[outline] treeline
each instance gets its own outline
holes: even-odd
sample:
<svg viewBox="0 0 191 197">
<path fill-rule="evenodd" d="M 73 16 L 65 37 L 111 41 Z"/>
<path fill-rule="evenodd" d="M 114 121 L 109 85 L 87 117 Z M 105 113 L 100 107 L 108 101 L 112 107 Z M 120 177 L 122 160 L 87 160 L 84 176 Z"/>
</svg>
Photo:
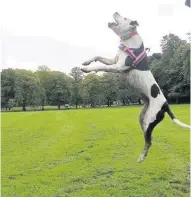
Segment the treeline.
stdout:
<svg viewBox="0 0 191 197">
<path fill-rule="evenodd" d="M 120 74 L 106 73 L 100 76 L 95 74 L 89 74 L 84 76 L 83 72 L 77 67 L 73 68 L 70 73 L 70 75 L 57 71 L 51 71 L 47 66 L 43 65 L 38 67 L 38 71 L 34 72 L 22 69 L 3 69 L 1 73 L 1 108 L 10 109 L 14 107 L 22 107 L 23 111 L 26 111 L 26 107 L 29 106 L 35 107 L 40 106 L 43 111 L 45 106 L 48 105 L 57 106 L 59 110 L 64 105 L 72 105 L 78 107 L 79 105 L 84 107 L 89 106 L 93 107 L 105 105 L 110 106 L 113 104 L 126 105 L 133 103 L 140 103 L 140 99 L 134 90 L 130 89 L 127 83 L 125 76 L 121 76 Z M 183 102 L 189 102 L 190 98 L 190 44 L 186 41 L 173 34 L 170 34 L 163 37 L 161 44 L 162 49 L 162 53 L 155 53 L 151 56 L 149 58 L 150 67 L 156 79 L 169 102 L 174 102 L 178 103 Z M 190 39 L 190 34 L 188 34 L 188 35 Z"/>
<path fill-rule="evenodd" d="M 76 109 L 80 104 L 84 107 L 89 106 L 93 107 L 107 104 L 108 106 L 112 105 L 114 101 L 121 101 L 125 105 L 131 102 L 137 102 L 138 98 L 133 92 L 128 89 L 124 79 L 115 74 L 109 73 L 99 76 L 95 74 L 91 74 L 84 76 L 83 72 L 77 67 L 73 68 L 69 76 L 64 73 L 56 71 L 52 71 L 46 66 L 39 66 L 36 72 L 26 70 L 16 69 L 4 69 L 1 74 L 1 88 L 2 92 L 1 99 L 1 107 L 9 109 L 16 106 L 21 107 L 25 112 L 27 106 L 41 106 L 43 111 L 45 105 L 57 106 L 59 110 L 63 105 L 75 105 Z"/>
</svg>

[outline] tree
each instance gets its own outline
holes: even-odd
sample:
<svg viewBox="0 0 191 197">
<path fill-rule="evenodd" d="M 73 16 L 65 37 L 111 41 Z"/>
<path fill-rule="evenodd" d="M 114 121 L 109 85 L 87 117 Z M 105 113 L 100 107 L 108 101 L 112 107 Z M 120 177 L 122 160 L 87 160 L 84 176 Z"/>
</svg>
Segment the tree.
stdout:
<svg viewBox="0 0 191 197">
<path fill-rule="evenodd" d="M 184 77 L 188 84 L 190 84 L 190 59 L 191 55 L 190 50 L 190 44 L 187 44 L 185 50 L 183 54 L 183 70 L 182 70 Z"/>
<path fill-rule="evenodd" d="M 50 71 L 50 69 L 46 66 L 40 66 L 37 71 L 36 74 L 40 80 L 40 82 L 42 85 L 43 90 L 41 93 L 41 98 L 42 98 L 41 102 L 43 106 L 45 103 L 51 105 L 57 105 L 59 110 L 61 106 L 62 105 L 70 102 L 71 92 L 71 86 L 72 80 L 70 77 L 63 73 L 58 71 Z"/>
<path fill-rule="evenodd" d="M 189 75 L 190 67 L 189 54 L 188 56 L 187 52 L 189 49 L 189 44 L 185 43 L 186 44 L 181 44 L 176 50 L 169 66 L 169 71 L 168 69 L 169 75 L 169 80 L 168 78 L 169 88 L 169 96 L 176 99 L 176 103 L 179 103 L 179 98 L 184 97 L 189 97 L 190 87 L 190 79 Z"/>
<path fill-rule="evenodd" d="M 7 111 L 9 100 L 14 98 L 15 94 L 14 87 L 15 89 L 15 72 L 14 70 L 9 68 L 10 69 L 3 69 L 1 73 L 1 106 L 2 108 L 6 108 Z"/>
<path fill-rule="evenodd" d="M 101 88 L 100 77 L 95 74 L 88 74 L 88 75 L 84 77 L 84 79 L 82 83 L 82 96 L 84 103 L 85 104 L 89 104 L 93 107 L 95 107 L 99 102 L 99 96 L 101 92 Z"/>
<path fill-rule="evenodd" d="M 120 100 L 123 105 L 125 105 L 129 104 L 129 89 L 128 91 L 129 86 L 127 82 L 127 79 L 125 75 L 122 75 L 118 77 L 119 85 L 118 89 L 118 93 L 117 97 L 119 101 Z"/>
<path fill-rule="evenodd" d="M 72 102 L 76 103 L 75 104 L 77 110 L 78 105 L 82 98 L 81 94 L 80 93 L 80 88 L 82 81 L 83 77 L 83 73 L 79 67 L 75 67 L 71 70 L 70 74 L 73 78 L 72 85 L 72 93 L 71 91 L 72 97 Z"/>
<path fill-rule="evenodd" d="M 161 44 L 163 55 L 164 61 L 165 59 L 168 64 L 170 62 L 167 60 L 169 60 L 173 57 L 176 50 L 181 44 L 186 44 L 186 41 L 184 40 L 182 40 L 177 36 L 173 34 L 171 34 L 163 36 L 163 38 L 161 42 Z"/>
<path fill-rule="evenodd" d="M 15 100 L 13 99 L 9 99 L 8 104 L 7 106 L 9 110 L 14 107 L 15 107 Z"/>
<path fill-rule="evenodd" d="M 42 90 L 41 93 L 41 99 L 42 97 L 41 101 L 42 109 L 44 109 L 43 105 L 44 106 L 46 104 L 50 104 L 50 95 L 52 90 L 50 89 L 52 89 L 53 81 L 50 69 L 47 66 L 43 65 L 44 66 L 39 66 L 37 71 L 35 73 L 38 78 L 39 78 L 41 85 Z"/>
<path fill-rule="evenodd" d="M 162 52 L 162 57 L 158 59 L 154 58 L 152 60 L 150 64 L 151 69 L 154 75 L 156 80 L 161 88 L 165 96 L 169 99 L 173 99 L 175 98 L 177 103 L 179 103 L 179 99 L 186 96 L 188 101 L 189 99 L 190 83 L 190 74 L 189 76 L 190 68 L 190 60 L 189 55 L 190 51 L 189 44 L 184 40 L 182 40 L 177 36 L 173 34 L 170 34 L 165 36 L 164 35 L 161 45 L 163 53 Z"/>
<path fill-rule="evenodd" d="M 150 68 L 155 78 L 159 85 L 162 89 L 166 89 L 168 74 L 168 64 L 166 65 L 163 61 L 162 59 L 155 59 L 151 62 L 150 67 Z"/>
<path fill-rule="evenodd" d="M 39 94 L 40 98 L 40 104 L 42 108 L 43 112 L 44 111 L 44 107 L 46 103 L 46 95 L 44 87 L 43 89 L 41 82 L 39 86 L 40 92 Z"/>
<path fill-rule="evenodd" d="M 46 71 L 46 72 L 50 71 L 50 68 L 48 66 L 44 65 L 40 65 L 39 67 L 38 65 L 38 71 Z"/>
<path fill-rule="evenodd" d="M 61 72 L 57 71 L 53 71 L 52 73 L 51 71 L 51 76 L 50 80 L 52 84 L 51 85 L 50 90 L 49 88 L 50 94 L 50 104 L 59 106 L 58 107 L 59 110 L 61 106 L 61 105 L 66 104 L 70 102 L 71 92 L 71 78 L 65 74 Z"/>
<path fill-rule="evenodd" d="M 119 83 L 118 79 L 118 75 L 114 73 L 105 73 L 101 79 L 102 85 L 103 94 L 105 98 L 106 102 L 106 103 L 108 107 L 112 105 L 113 101 L 115 101 L 117 98 Z"/>
<path fill-rule="evenodd" d="M 41 92 L 40 86 L 40 82 L 36 75 L 30 71 L 23 70 L 19 69 L 16 69 L 15 88 L 15 99 L 16 103 L 20 106 L 22 106 L 23 111 L 26 111 L 26 106 L 30 105 L 31 106 L 35 106 L 39 105 L 40 101 L 40 90 Z"/>
<path fill-rule="evenodd" d="M 188 40 L 190 44 L 191 41 L 191 33 L 189 31 L 186 35 L 188 36 Z"/>
</svg>

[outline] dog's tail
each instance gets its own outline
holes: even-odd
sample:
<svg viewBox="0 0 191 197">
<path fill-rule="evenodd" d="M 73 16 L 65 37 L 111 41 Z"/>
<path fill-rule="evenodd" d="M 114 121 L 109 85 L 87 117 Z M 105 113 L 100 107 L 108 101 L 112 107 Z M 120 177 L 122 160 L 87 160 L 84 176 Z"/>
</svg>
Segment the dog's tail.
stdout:
<svg viewBox="0 0 191 197">
<path fill-rule="evenodd" d="M 166 102 L 165 110 L 168 114 L 170 117 L 174 122 L 175 123 L 180 126 L 186 128 L 191 129 L 191 126 L 184 123 L 183 123 L 177 119 L 171 110 L 168 104 Z"/>
</svg>

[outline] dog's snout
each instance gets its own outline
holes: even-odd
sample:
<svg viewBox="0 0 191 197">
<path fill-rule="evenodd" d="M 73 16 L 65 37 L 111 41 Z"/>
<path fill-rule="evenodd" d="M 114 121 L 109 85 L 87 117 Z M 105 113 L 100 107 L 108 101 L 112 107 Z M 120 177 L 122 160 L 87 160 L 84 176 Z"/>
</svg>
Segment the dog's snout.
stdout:
<svg viewBox="0 0 191 197">
<path fill-rule="evenodd" d="M 119 13 L 117 12 L 115 12 L 114 15 L 119 15 Z"/>
</svg>

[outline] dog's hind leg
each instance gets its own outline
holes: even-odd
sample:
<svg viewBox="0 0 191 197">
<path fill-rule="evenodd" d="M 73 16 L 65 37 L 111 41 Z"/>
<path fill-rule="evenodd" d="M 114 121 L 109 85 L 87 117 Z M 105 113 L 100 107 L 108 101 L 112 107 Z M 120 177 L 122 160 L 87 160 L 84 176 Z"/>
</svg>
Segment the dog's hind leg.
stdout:
<svg viewBox="0 0 191 197">
<path fill-rule="evenodd" d="M 142 96 L 143 103 L 144 101 L 144 106 L 140 113 L 139 118 L 139 122 L 143 131 L 144 131 L 143 124 L 144 117 L 149 105 L 149 99 L 148 98 L 144 96 L 143 98 Z"/>
<path fill-rule="evenodd" d="M 143 99 L 144 102 L 144 106 L 141 112 L 140 113 L 139 118 L 139 122 L 145 136 L 144 122 L 144 118 L 149 105 L 149 100 L 146 98 Z M 141 158 L 143 158 L 143 157 L 146 153 L 147 148 L 148 150 L 148 146 L 145 140 L 145 145 L 144 150 L 140 156 L 138 160 L 138 162 L 141 162 Z"/>
<path fill-rule="evenodd" d="M 144 160 L 148 153 L 149 149 L 151 145 L 152 136 L 152 132 L 156 125 L 163 120 L 165 111 L 163 109 L 159 109 L 158 113 L 152 114 L 152 105 L 149 105 L 145 113 L 143 118 L 140 120 L 143 120 L 139 123 L 141 123 L 141 126 L 144 132 L 144 136 L 145 142 L 144 149 L 139 158 L 138 157 L 138 162 L 142 162 Z M 152 117 L 156 117 L 153 119 L 155 120 L 151 122 Z"/>
</svg>

